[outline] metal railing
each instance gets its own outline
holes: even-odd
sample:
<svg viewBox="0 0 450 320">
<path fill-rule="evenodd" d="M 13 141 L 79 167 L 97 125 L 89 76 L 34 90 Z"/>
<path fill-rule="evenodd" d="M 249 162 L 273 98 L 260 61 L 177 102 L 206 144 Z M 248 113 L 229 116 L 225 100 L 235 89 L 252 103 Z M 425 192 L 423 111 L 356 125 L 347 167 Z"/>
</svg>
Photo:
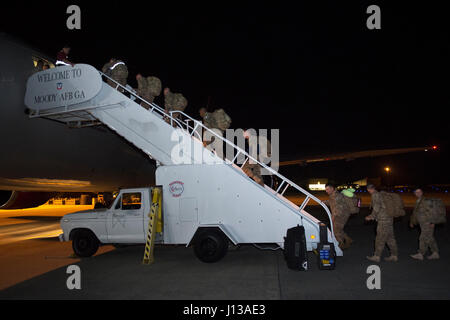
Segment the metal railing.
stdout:
<svg viewBox="0 0 450 320">
<path fill-rule="evenodd" d="M 140 96 L 133 90 L 131 90 L 125 86 L 122 85 L 107 75 L 100 71 L 97 71 L 103 76 L 116 84 L 115 89 L 121 88 L 135 98 L 140 100 L 149 106 L 149 112 L 159 114 L 163 118 L 164 118 L 170 122 L 170 125 L 174 126 L 175 125 L 181 129 L 189 131 L 190 130 L 195 131 L 193 127 L 188 124 L 183 124 L 183 121 L 174 117 L 164 109 L 152 102 L 149 102 Z M 197 137 L 201 140 L 201 136 Z"/>
<path fill-rule="evenodd" d="M 271 188 L 278 195 L 284 196 L 284 194 L 288 188 L 292 187 L 307 197 L 305 199 L 299 207 L 299 211 L 303 211 L 311 199 L 323 207 L 328 216 L 330 223 L 330 230 L 334 239 L 333 223 L 329 209 L 322 201 L 310 193 L 262 162 L 256 159 L 246 152 L 246 151 L 235 144 L 207 127 L 200 121 L 195 119 L 183 112 L 178 110 L 168 112 L 152 102 L 148 102 L 137 94 L 134 90 L 130 90 L 102 72 L 99 71 L 101 75 L 112 81 L 116 84 L 116 89 L 120 88 L 126 91 L 131 95 L 149 105 L 149 112 L 157 113 L 158 114 L 169 121 L 172 126 L 176 125 L 179 128 L 186 131 L 191 137 L 196 133 L 200 136 L 197 137 L 202 141 L 202 137 L 198 133 L 198 129 L 200 128 L 209 133 L 234 149 L 236 154 L 232 160 L 230 160 L 224 157 L 224 161 L 228 164 L 234 164 L 239 155 L 243 155 L 245 160 L 240 167 L 242 169 L 246 162 L 252 160 L 254 164 L 257 164 L 275 176 L 279 178 L 281 182 L 276 190 Z M 185 118 L 184 119 L 180 119 L 173 114 L 178 114 Z M 188 123 L 192 121 L 194 125 L 192 126 Z M 279 191 L 284 187 L 283 192 Z"/>
</svg>

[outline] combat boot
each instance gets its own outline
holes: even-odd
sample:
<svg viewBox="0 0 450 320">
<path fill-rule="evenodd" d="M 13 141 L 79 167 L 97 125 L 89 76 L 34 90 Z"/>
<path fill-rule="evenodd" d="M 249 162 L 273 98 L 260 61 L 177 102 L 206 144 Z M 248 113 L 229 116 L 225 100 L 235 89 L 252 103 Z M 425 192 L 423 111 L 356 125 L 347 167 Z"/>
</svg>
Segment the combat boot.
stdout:
<svg viewBox="0 0 450 320">
<path fill-rule="evenodd" d="M 347 247 L 350 247 L 353 242 L 353 240 L 347 235 L 345 235 L 344 238 L 345 244 L 346 242 Z"/>
<path fill-rule="evenodd" d="M 371 261 L 378 263 L 380 262 L 380 257 L 378 256 L 373 255 L 375 256 L 367 256 L 366 258 Z"/>
<path fill-rule="evenodd" d="M 344 250 L 348 248 L 350 246 L 344 241 L 340 242 L 339 243 L 339 248 L 342 250 Z"/>
<path fill-rule="evenodd" d="M 434 252 L 426 258 L 429 260 L 435 260 L 440 258 L 439 254 L 437 253 L 439 252 Z"/>
<path fill-rule="evenodd" d="M 411 255 L 410 254 L 411 258 L 418 260 L 421 260 L 421 262 L 424 258 L 422 254 L 420 253 L 416 253 L 418 254 Z"/>
<path fill-rule="evenodd" d="M 390 262 L 396 262 L 398 261 L 398 257 L 396 256 L 390 255 L 392 256 L 384 258 L 385 261 Z"/>
</svg>

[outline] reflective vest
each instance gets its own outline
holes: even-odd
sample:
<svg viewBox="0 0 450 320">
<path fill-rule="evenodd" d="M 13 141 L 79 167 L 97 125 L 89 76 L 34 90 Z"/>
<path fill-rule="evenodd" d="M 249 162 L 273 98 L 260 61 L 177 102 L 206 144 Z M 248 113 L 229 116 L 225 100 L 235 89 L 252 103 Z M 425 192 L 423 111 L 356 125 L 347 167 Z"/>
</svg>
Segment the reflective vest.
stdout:
<svg viewBox="0 0 450 320">
<path fill-rule="evenodd" d="M 63 65 L 70 66 L 71 64 L 65 62 L 60 60 L 57 60 L 55 64 L 57 66 Z"/>
<path fill-rule="evenodd" d="M 112 70 L 119 65 L 125 65 L 125 63 L 123 62 L 118 62 L 114 64 L 114 65 L 110 67 L 110 70 Z"/>
</svg>

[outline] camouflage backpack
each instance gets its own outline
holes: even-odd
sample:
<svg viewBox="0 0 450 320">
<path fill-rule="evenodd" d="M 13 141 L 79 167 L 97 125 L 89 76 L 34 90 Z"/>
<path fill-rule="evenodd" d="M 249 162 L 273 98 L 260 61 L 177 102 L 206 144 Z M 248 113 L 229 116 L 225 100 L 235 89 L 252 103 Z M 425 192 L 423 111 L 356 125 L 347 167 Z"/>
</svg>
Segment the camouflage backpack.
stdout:
<svg viewBox="0 0 450 320">
<path fill-rule="evenodd" d="M 184 111 L 188 103 L 187 99 L 180 93 L 176 93 L 174 96 L 174 108 L 175 110 Z"/>
<path fill-rule="evenodd" d="M 430 213 L 431 223 L 436 224 L 446 223 L 446 209 L 444 203 L 441 199 L 437 199 L 427 198 L 425 200 L 430 209 Z"/>
<path fill-rule="evenodd" d="M 345 203 L 346 211 L 351 214 L 355 214 L 359 213 L 360 209 L 361 202 L 359 198 L 354 195 L 355 190 L 351 188 L 350 189 L 346 189 L 341 192 L 342 193 L 344 197 L 343 198 Z"/>
<path fill-rule="evenodd" d="M 387 213 L 390 216 L 394 218 L 404 216 L 405 214 L 404 206 L 403 201 L 399 195 L 394 193 L 389 192 L 381 191 L 382 198 L 386 207 Z"/>
<path fill-rule="evenodd" d="M 124 64 L 119 64 L 112 70 L 111 71 L 111 76 L 115 78 L 125 78 L 125 80 L 128 76 L 128 69 L 126 65 Z M 122 61 L 119 61 L 115 63 L 117 64 L 118 63 L 122 63 Z"/>
<path fill-rule="evenodd" d="M 147 85 L 152 96 L 156 97 L 160 95 L 162 89 L 162 85 L 160 79 L 156 77 L 150 76 L 148 77 L 147 78 Z"/>
<path fill-rule="evenodd" d="M 203 117 L 203 122 L 206 127 L 210 129 L 215 128 L 217 128 L 217 126 L 215 118 L 213 113 L 207 112 L 206 113 L 204 119 Z"/>
<path fill-rule="evenodd" d="M 218 109 L 213 112 L 213 116 L 215 120 L 216 124 L 219 129 L 224 131 L 230 127 L 232 121 L 230 117 L 227 115 L 223 109 Z"/>
</svg>

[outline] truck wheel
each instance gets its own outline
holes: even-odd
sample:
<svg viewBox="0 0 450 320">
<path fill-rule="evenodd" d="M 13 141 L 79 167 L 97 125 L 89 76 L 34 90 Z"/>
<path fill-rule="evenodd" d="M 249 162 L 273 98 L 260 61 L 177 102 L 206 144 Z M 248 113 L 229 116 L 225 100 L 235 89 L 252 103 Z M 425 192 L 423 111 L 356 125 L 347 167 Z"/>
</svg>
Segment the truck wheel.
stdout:
<svg viewBox="0 0 450 320">
<path fill-rule="evenodd" d="M 75 254 L 80 257 L 89 257 L 95 254 L 99 247 L 99 242 L 95 235 L 91 232 L 82 230 L 75 233 L 72 240 L 72 246 Z"/>
<path fill-rule="evenodd" d="M 194 244 L 194 251 L 197 258 L 203 262 L 208 263 L 213 263 L 218 261 L 226 255 L 228 247 L 228 239 L 220 232 L 216 230 L 207 230 L 205 231 L 201 231 L 196 237 Z"/>
</svg>

